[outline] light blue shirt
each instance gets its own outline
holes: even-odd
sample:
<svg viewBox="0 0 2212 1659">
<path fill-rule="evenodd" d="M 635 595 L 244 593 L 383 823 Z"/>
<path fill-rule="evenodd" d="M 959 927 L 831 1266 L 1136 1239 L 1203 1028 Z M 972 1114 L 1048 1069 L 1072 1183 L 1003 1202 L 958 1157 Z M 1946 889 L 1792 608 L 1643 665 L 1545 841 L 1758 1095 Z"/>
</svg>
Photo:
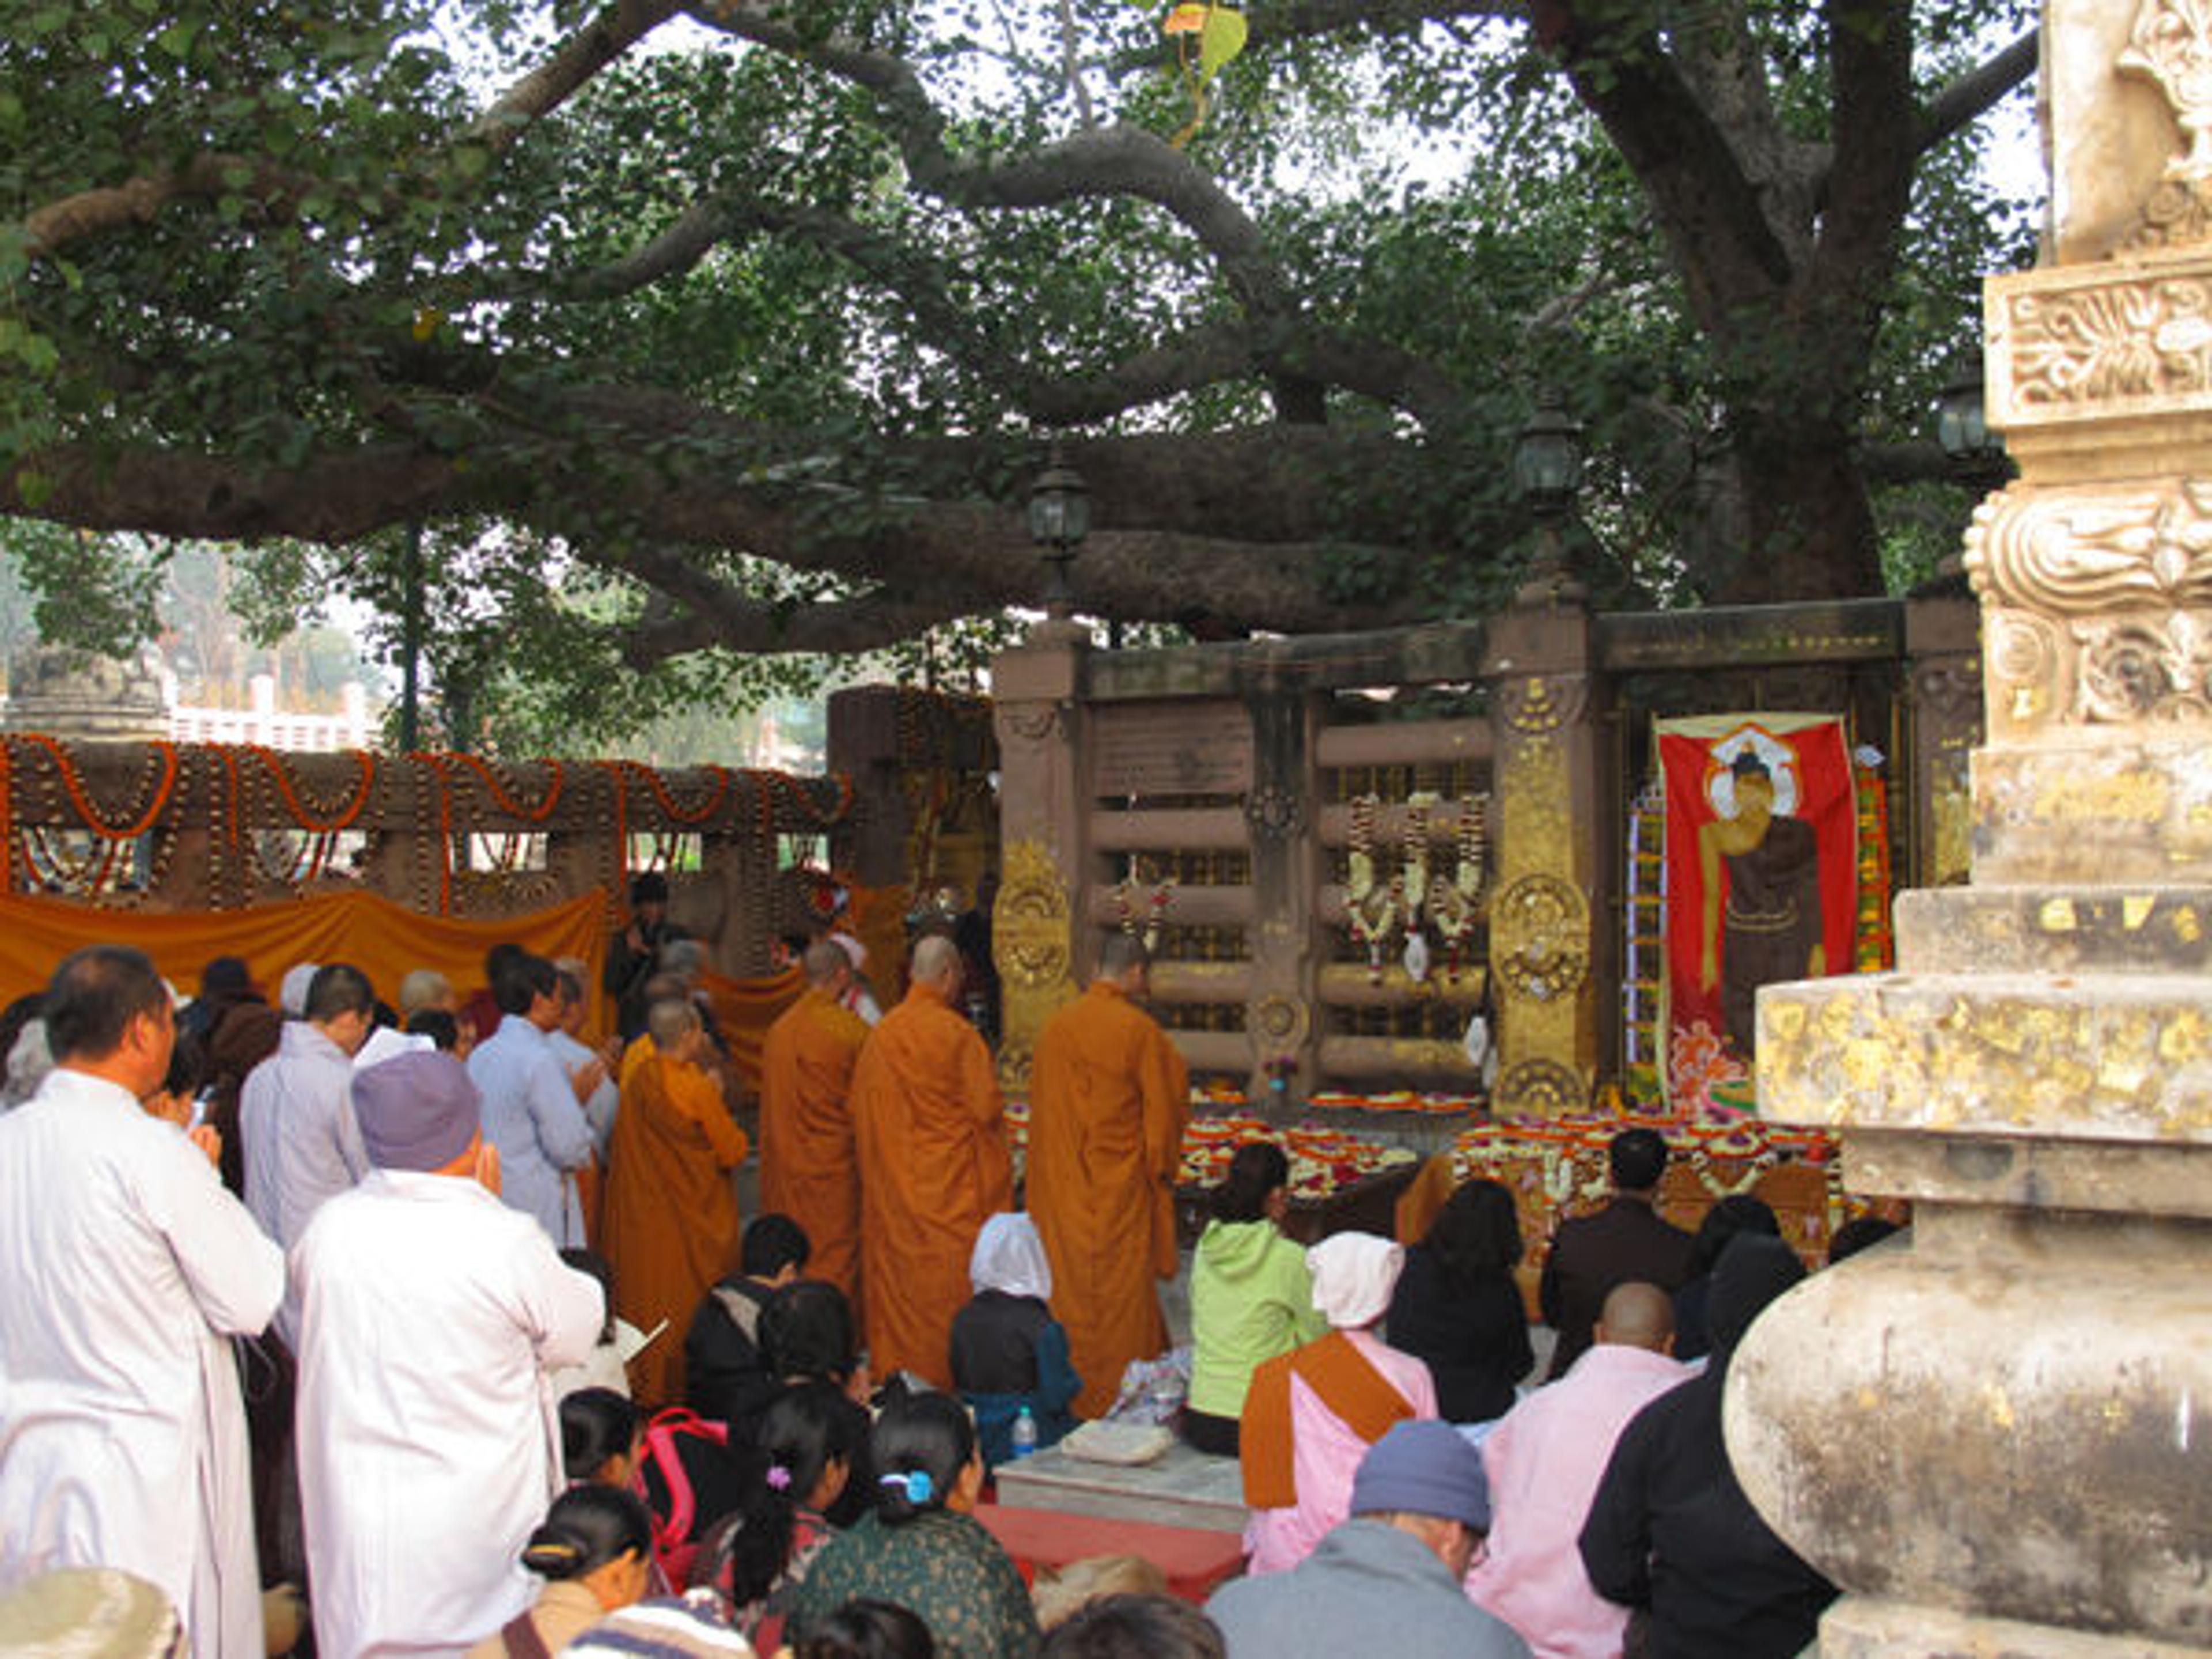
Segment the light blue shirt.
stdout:
<svg viewBox="0 0 2212 1659">
<path fill-rule="evenodd" d="M 499 1153 L 502 1201 L 538 1218 L 556 1247 L 581 1246 L 586 1243 L 580 1204 L 570 1171 L 583 1166 L 594 1150 L 592 1131 L 556 1054 L 545 1034 L 520 1015 L 505 1014 L 495 1036 L 473 1049 L 466 1066 L 481 1095 L 483 1133 Z"/>
</svg>

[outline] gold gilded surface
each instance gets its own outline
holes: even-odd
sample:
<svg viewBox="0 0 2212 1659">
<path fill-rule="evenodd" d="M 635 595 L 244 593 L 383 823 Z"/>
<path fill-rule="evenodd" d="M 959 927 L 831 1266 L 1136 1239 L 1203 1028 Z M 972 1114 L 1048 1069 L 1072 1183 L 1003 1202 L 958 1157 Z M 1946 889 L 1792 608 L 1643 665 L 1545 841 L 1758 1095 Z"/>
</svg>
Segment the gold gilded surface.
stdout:
<svg viewBox="0 0 2212 1659">
<path fill-rule="evenodd" d="M 1534 1115 L 1579 1109 L 1587 1103 L 1587 1077 L 1595 1061 L 1595 1031 L 1583 1006 L 1589 1000 L 1589 909 L 1576 854 L 1585 840 L 1574 823 L 1569 747 L 1560 728 L 1586 708 L 1587 690 L 1579 678 L 1526 677 L 1498 688 L 1506 718 L 1494 793 L 1499 817 L 1498 893 L 1492 908 L 1492 971 L 1509 989 L 1501 1010 L 1499 1105 Z M 1518 892 L 1522 902 L 1509 906 L 1506 897 Z"/>
<path fill-rule="evenodd" d="M 1066 885 L 1048 849 L 1036 838 L 1024 838 L 1010 842 L 1002 852 L 1001 884 L 993 911 L 994 957 L 1001 981 L 1003 1038 L 998 1063 L 1002 1085 L 1009 1089 L 1025 1089 L 1035 1038 L 1050 1016 L 1077 993 L 1072 979 L 1072 908 Z"/>
<path fill-rule="evenodd" d="M 2170 802 L 2170 781 L 2160 774 L 2140 769 L 2098 775 L 2054 769 L 2042 779 L 2031 809 L 2033 818 L 2049 824 L 2117 823 L 2154 824 L 2165 819 Z"/>
<path fill-rule="evenodd" d="M 1761 1115 L 1779 1121 L 1893 1128 L 1952 1129 L 2056 1136 L 2075 1140 L 2212 1142 L 2212 1028 L 2197 980 L 2185 975 L 2100 975 L 2092 1001 L 2080 980 L 2060 975 L 1880 975 L 1771 988 L 1760 997 L 1759 1098 Z"/>
</svg>

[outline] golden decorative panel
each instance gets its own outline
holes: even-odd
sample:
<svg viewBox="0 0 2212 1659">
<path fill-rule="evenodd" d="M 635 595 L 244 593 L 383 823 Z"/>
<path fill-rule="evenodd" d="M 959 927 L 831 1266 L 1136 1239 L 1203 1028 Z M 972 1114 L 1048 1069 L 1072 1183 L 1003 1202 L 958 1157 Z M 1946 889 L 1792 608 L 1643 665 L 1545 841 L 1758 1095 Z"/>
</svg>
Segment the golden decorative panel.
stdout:
<svg viewBox="0 0 2212 1659">
<path fill-rule="evenodd" d="M 1002 853 L 1001 884 L 993 910 L 994 957 L 1001 980 L 1003 1040 L 1000 1059 L 1001 1083 L 1009 1089 L 1025 1089 L 1035 1038 L 1048 1018 L 1077 993 L 1072 980 L 1072 912 L 1067 887 L 1049 851 L 1041 841 L 1026 837 L 1006 845 Z"/>
</svg>

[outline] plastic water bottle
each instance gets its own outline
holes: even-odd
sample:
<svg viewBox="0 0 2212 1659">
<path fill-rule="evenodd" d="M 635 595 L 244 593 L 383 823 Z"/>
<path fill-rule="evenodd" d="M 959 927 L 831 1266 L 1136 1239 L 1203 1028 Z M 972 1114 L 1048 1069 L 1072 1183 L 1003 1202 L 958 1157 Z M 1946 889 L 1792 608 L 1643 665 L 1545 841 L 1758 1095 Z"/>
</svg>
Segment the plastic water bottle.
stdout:
<svg viewBox="0 0 2212 1659">
<path fill-rule="evenodd" d="M 1017 1461 L 1027 1457 L 1036 1450 L 1038 1441 L 1037 1426 L 1030 1408 L 1025 1405 L 1021 1407 L 1010 1431 L 1012 1458 Z"/>
</svg>

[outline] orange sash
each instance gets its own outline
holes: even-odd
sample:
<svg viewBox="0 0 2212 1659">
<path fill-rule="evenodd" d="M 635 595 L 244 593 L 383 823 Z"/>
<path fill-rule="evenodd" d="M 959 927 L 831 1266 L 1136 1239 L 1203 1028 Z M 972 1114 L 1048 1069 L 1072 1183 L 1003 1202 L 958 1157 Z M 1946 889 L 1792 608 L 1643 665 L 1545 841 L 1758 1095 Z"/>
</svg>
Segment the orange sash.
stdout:
<svg viewBox="0 0 2212 1659">
<path fill-rule="evenodd" d="M 1334 1331 L 1310 1344 L 1264 1363 L 1254 1371 L 1241 1419 L 1239 1435 L 1241 1468 L 1245 1503 L 1252 1509 L 1286 1508 L 1296 1504 L 1291 1380 L 1294 1375 L 1304 1382 L 1322 1404 L 1364 1441 L 1371 1445 L 1398 1422 L 1413 1417 L 1413 1407 L 1341 1332 Z"/>
</svg>

